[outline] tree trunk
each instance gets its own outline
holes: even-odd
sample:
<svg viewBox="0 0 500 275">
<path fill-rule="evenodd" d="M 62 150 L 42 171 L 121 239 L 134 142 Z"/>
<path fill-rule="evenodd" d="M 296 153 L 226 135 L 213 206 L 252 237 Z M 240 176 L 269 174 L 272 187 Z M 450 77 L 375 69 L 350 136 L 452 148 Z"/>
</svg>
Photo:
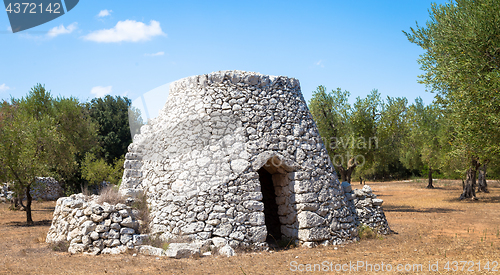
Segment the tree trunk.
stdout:
<svg viewBox="0 0 500 275">
<path fill-rule="evenodd" d="M 432 169 L 433 168 L 429 167 L 428 178 L 428 186 L 426 188 L 432 189 L 434 188 L 433 184 L 432 173 Z"/>
<path fill-rule="evenodd" d="M 463 192 L 460 197 L 459 199 L 465 199 L 467 198 L 476 199 L 475 189 L 476 185 L 476 176 L 477 170 L 480 166 L 476 158 L 472 159 L 471 167 L 467 170 L 466 177 L 465 185 L 463 185 Z"/>
<path fill-rule="evenodd" d="M 359 177 L 360 181 L 360 185 L 363 185 L 363 178 L 361 177 Z"/>
<path fill-rule="evenodd" d="M 490 193 L 489 192 L 488 188 L 487 190 L 486 174 L 487 164 L 485 163 L 478 171 L 478 192 Z"/>
<path fill-rule="evenodd" d="M 343 164 L 338 164 L 340 165 L 337 165 L 338 170 L 341 177 L 341 182 L 347 181 L 346 180 L 346 175 L 347 171 L 345 169 L 342 165 Z"/>
<path fill-rule="evenodd" d="M 17 196 L 13 196 L 13 198 L 11 200 L 11 205 L 10 209 L 13 210 L 17 210 L 26 211 L 26 207 L 23 204 L 22 200 L 23 200 L 21 195 L 15 195 Z"/>
<path fill-rule="evenodd" d="M 31 184 L 28 184 L 26 188 L 26 194 L 27 202 L 25 207 L 26 209 L 26 213 L 27 223 L 28 225 L 32 225 L 33 223 L 31 210 L 32 196 L 31 198 L 30 190 Z"/>
<path fill-rule="evenodd" d="M 337 167 L 341 176 L 341 182 L 348 181 L 346 182 L 351 183 L 351 176 L 357 164 L 354 159 L 355 158 L 351 158 L 348 163 L 348 167 L 346 170 L 342 165 L 342 164 L 337 165 Z"/>
</svg>

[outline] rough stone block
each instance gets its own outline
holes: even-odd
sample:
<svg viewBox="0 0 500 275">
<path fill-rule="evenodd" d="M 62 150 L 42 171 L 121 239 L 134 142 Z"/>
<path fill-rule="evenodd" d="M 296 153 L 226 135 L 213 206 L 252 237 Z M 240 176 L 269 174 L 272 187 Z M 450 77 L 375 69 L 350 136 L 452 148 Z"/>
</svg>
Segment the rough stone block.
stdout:
<svg viewBox="0 0 500 275">
<path fill-rule="evenodd" d="M 321 241 L 326 240 L 331 238 L 331 236 L 328 229 L 323 227 L 319 228 L 313 228 L 305 230 L 306 229 L 299 229 L 298 234 L 299 240 L 304 241 Z"/>
<path fill-rule="evenodd" d="M 179 259 L 182 258 L 188 258 L 194 256 L 200 256 L 201 252 L 199 248 L 195 245 L 186 243 L 170 243 L 168 249 L 164 252 L 167 257 Z"/>
<path fill-rule="evenodd" d="M 307 211 L 302 211 L 297 215 L 297 219 L 299 224 L 299 229 L 309 228 L 321 226 L 325 223 L 325 219 L 317 214 L 313 212 Z"/>
</svg>

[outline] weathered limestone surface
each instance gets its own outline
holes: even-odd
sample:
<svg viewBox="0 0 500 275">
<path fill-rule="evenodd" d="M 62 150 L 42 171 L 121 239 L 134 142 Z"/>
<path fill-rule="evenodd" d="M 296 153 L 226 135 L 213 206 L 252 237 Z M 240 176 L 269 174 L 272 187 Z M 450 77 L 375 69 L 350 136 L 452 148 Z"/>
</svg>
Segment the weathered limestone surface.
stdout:
<svg viewBox="0 0 500 275">
<path fill-rule="evenodd" d="M 56 200 L 63 195 L 63 190 L 58 181 L 51 177 L 37 177 L 35 182 L 32 186 L 30 192 L 33 200 Z M 9 190 L 9 184 L 5 183 L 0 183 L 0 202 L 7 202 L 11 200 L 14 195 L 13 191 Z"/>
<path fill-rule="evenodd" d="M 364 224 L 376 230 L 380 234 L 389 234 L 393 232 L 390 228 L 382 208 L 383 200 L 378 198 L 372 191 L 371 186 L 366 185 L 361 189 L 355 189 L 352 191 L 351 200 L 352 202 L 351 207 L 354 207 L 356 212 L 356 221 L 357 225 Z"/>
<path fill-rule="evenodd" d="M 349 206 L 349 201 L 340 185 L 316 126 L 301 93 L 298 79 L 281 76 L 270 76 L 240 71 L 222 71 L 182 79 L 171 84 L 168 100 L 158 116 L 140 129 L 142 134 L 136 135 L 126 157 L 124 174 L 120 192 L 132 198 L 142 191 L 146 192 L 151 211 L 151 230 L 166 239 L 182 236 L 195 240 L 222 238 L 232 247 L 242 244 L 262 245 L 272 227 L 278 226 L 283 236 L 298 239 L 302 242 L 324 242 L 337 244 L 356 239 L 356 209 Z M 271 175 L 279 220 L 267 225 L 262 179 L 258 172 L 262 167 Z"/>
<path fill-rule="evenodd" d="M 73 253 L 78 253 L 85 252 L 93 254 L 117 254 L 125 252 L 127 248 L 131 249 L 140 244 L 145 235 L 140 235 L 138 231 L 139 225 L 139 221 L 135 217 L 138 213 L 130 207 L 124 204 L 119 204 L 113 205 L 106 203 L 100 204 L 96 203 L 98 196 L 95 195 L 88 197 L 81 194 L 76 194 L 69 197 L 65 197 L 58 199 L 55 209 L 52 224 L 46 238 L 47 243 L 69 242 L 69 247 L 68 252 Z"/>
</svg>

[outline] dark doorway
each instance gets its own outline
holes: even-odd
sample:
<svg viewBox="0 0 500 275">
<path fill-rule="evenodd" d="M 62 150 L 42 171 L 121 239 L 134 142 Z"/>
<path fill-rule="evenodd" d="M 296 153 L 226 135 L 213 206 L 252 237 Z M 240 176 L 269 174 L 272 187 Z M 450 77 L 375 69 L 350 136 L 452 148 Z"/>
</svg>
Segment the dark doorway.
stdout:
<svg viewBox="0 0 500 275">
<path fill-rule="evenodd" d="M 266 169 L 262 168 L 258 170 L 259 178 L 261 185 L 261 190 L 263 197 L 264 210 L 265 218 L 265 222 L 268 233 L 266 240 L 266 242 L 270 243 L 274 243 L 281 238 L 281 224 L 279 218 L 278 210 L 278 206 L 276 202 L 276 195 L 271 173 L 269 173 Z"/>
</svg>

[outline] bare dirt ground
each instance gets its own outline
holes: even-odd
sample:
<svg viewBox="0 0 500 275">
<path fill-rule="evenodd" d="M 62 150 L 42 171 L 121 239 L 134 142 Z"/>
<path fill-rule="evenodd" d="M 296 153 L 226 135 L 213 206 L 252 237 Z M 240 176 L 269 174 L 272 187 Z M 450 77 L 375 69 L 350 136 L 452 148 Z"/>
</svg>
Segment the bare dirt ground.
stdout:
<svg viewBox="0 0 500 275">
<path fill-rule="evenodd" d="M 457 201 L 462 189 L 459 181 L 437 180 L 436 189 L 425 189 L 426 183 L 422 180 L 409 182 L 368 183 L 377 195 L 385 201 L 383 207 L 390 225 L 398 234 L 372 239 L 364 239 L 359 242 L 335 247 L 295 248 L 279 251 L 252 253 L 240 253 L 234 257 L 213 256 L 178 260 L 145 256 L 119 255 L 115 256 L 105 255 L 94 256 L 76 255 L 54 251 L 43 241 L 50 226 L 55 202 L 35 202 L 33 214 L 36 225 L 30 227 L 24 226 L 25 213 L 20 211 L 8 211 L 8 204 L 0 204 L 0 274 L 248 274 L 292 274 L 296 273 L 315 274 L 332 274 L 336 273 L 355 274 L 375 273 L 382 274 L 500 274 L 500 183 L 496 181 L 489 181 L 490 194 L 479 193 L 477 201 Z"/>
</svg>

